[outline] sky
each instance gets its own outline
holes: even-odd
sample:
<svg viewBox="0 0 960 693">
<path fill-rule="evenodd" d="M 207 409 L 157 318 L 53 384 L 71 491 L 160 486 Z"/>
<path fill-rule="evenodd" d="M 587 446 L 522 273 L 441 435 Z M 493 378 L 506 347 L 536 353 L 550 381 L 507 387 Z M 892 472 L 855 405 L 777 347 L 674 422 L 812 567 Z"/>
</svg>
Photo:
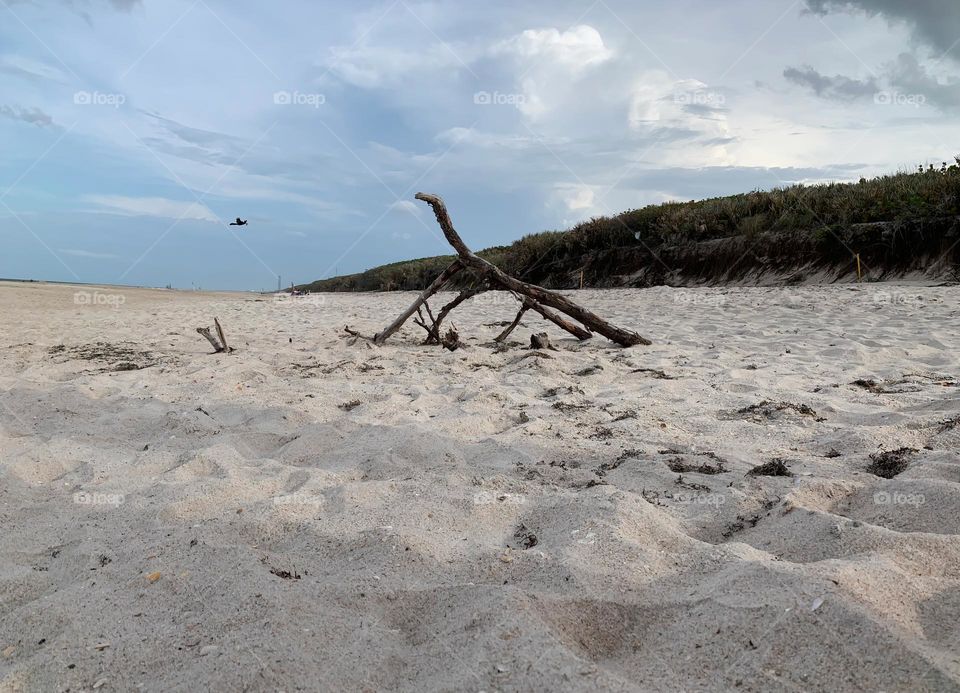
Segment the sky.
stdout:
<svg viewBox="0 0 960 693">
<path fill-rule="evenodd" d="M 670 3 L 630 0 L 328 2 L 321 0 L 0 0 L 0 277 L 211 289 L 260 290 L 358 271 L 387 262 L 450 253 L 426 205 L 412 199 L 418 190 L 442 195 L 464 240 L 475 249 L 508 243 L 526 234 L 564 228 L 589 218 L 672 200 L 698 199 L 793 184 L 852 180 L 944 161 L 960 153 L 956 124 L 960 108 L 960 2 L 951 0 L 676 0 Z M 239 215 L 248 226 L 228 226 Z"/>
</svg>

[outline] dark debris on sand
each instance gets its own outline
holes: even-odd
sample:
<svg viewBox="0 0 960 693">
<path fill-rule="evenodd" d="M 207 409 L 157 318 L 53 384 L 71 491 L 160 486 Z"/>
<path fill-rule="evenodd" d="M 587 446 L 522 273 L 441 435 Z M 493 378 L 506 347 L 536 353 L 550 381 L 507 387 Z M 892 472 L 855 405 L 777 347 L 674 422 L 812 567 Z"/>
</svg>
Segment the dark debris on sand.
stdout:
<svg viewBox="0 0 960 693">
<path fill-rule="evenodd" d="M 756 476 L 769 476 L 792 477 L 793 473 L 788 468 L 785 462 L 781 458 L 776 458 L 766 463 L 756 466 L 747 472 L 747 475 Z"/>
<path fill-rule="evenodd" d="M 904 447 L 895 450 L 878 452 L 870 455 L 871 462 L 867 469 L 868 472 L 882 478 L 891 479 L 902 473 L 909 465 L 909 461 L 919 450 L 912 448 Z"/>
</svg>

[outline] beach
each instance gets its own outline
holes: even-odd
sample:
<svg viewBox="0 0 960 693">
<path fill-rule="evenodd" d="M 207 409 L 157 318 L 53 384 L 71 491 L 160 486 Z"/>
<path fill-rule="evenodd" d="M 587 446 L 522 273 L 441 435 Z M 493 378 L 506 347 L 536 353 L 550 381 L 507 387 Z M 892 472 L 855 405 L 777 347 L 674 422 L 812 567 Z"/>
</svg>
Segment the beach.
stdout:
<svg viewBox="0 0 960 693">
<path fill-rule="evenodd" d="M 654 342 L 624 349 L 598 336 L 581 343 L 529 312 L 503 347 L 491 342 L 518 311 L 514 297 L 502 292 L 482 293 L 450 316 L 466 346 L 455 351 L 421 344 L 426 333 L 411 322 L 380 348 L 344 333 L 345 326 L 373 335 L 409 306 L 415 293 L 313 294 L 301 297 L 2 282 L 0 300 L 0 691 L 352 690 L 960 691 L 960 315 L 954 287 L 880 283 L 819 286 L 584 290 L 565 292 L 580 304 Z M 234 352 L 216 354 L 195 328 L 211 326 L 217 317 Z M 557 350 L 530 350 L 529 336 L 546 331 Z"/>
</svg>

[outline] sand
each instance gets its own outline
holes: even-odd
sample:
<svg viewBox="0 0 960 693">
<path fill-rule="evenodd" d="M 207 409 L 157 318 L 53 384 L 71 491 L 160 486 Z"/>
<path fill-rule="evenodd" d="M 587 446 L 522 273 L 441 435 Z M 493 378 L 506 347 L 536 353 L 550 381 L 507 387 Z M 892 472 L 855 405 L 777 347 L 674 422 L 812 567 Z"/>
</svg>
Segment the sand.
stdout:
<svg viewBox="0 0 960 693">
<path fill-rule="evenodd" d="M 372 334 L 412 301 L 412 294 L 316 295 L 302 298 L 5 283 L 0 295 L 0 691 L 352 690 L 960 691 L 960 315 L 955 288 L 880 284 L 784 288 L 670 289 L 569 292 L 577 301 L 655 341 L 653 346 L 621 349 L 599 337 L 579 344 L 537 318 L 526 317 L 509 349 L 495 352 L 489 341 L 515 313 L 514 299 L 500 293 L 477 297 L 453 315 L 469 347 L 455 352 L 420 345 L 423 331 L 411 324 L 380 349 L 346 338 L 344 324 Z M 209 325 L 218 316 L 237 352 L 215 355 L 194 328 Z M 871 455 L 903 449 L 902 472 L 888 479 L 870 473 Z M 535 352 L 525 346 L 532 331 L 547 331 L 559 350 Z M 792 476 L 748 475 L 748 471 L 778 459 Z"/>
</svg>

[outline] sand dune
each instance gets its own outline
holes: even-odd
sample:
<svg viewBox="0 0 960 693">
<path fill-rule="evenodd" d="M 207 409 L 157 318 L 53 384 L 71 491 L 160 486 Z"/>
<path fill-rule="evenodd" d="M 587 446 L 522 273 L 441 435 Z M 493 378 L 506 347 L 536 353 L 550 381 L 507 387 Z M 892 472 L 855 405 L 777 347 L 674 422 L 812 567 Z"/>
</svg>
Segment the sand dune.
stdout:
<svg viewBox="0 0 960 693">
<path fill-rule="evenodd" d="M 579 344 L 541 321 L 526 317 L 509 349 L 495 351 L 489 341 L 515 313 L 513 298 L 495 292 L 466 303 L 452 318 L 470 347 L 454 352 L 420 345 L 422 331 L 410 324 L 381 349 L 349 342 L 343 325 L 375 332 L 412 300 L 410 294 L 336 294 L 298 298 L 0 283 L 0 690 L 320 690 L 960 691 L 960 316 L 954 288 L 878 284 L 824 287 L 577 291 L 577 301 L 655 341 L 653 346 L 622 349 L 600 338 Z M 219 317 L 237 352 L 214 355 L 194 329 Z M 558 351 L 531 352 L 524 345 L 531 331 L 549 331 Z M 789 477 L 747 473 L 778 459 Z"/>
</svg>

